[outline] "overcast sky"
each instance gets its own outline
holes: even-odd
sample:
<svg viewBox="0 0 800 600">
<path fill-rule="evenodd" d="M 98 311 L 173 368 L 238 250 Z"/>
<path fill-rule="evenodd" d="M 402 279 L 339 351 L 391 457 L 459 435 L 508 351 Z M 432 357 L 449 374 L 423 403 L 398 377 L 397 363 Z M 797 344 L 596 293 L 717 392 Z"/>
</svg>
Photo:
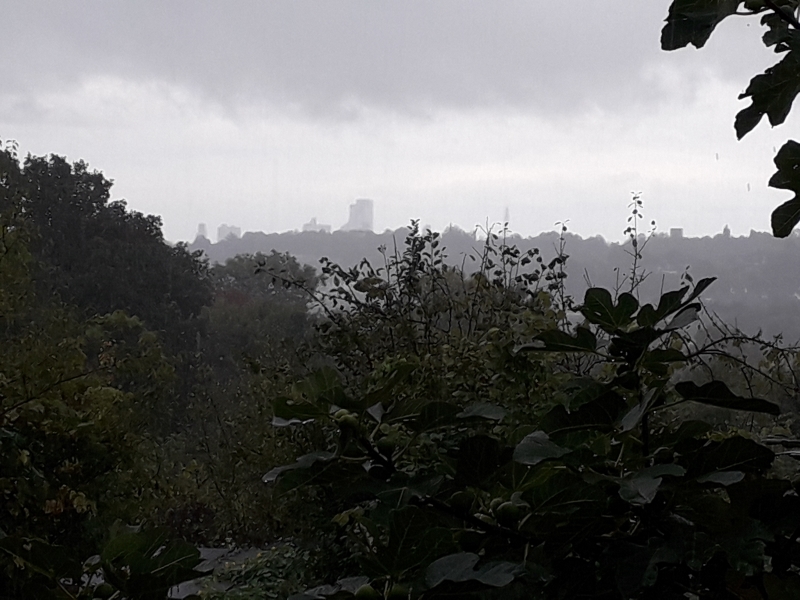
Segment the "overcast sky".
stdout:
<svg viewBox="0 0 800 600">
<path fill-rule="evenodd" d="M 2 0 L 0 79 L 0 140 L 17 139 L 22 153 L 63 155 L 72 161 L 82 159 L 114 181 L 113 195 L 136 210 L 161 215 L 168 240 L 192 240 L 201 221 L 214 233 L 221 222 L 240 226 L 244 232 L 296 230 L 313 217 L 338 229 L 347 221 L 349 203 L 361 197 L 375 200 L 375 230 L 398 227 L 415 218 L 438 229 L 453 223 L 465 229 L 502 220 L 507 206 L 512 230 L 532 236 L 566 219 L 573 232 L 620 240 L 632 192 L 642 192 L 647 219 L 655 219 L 660 230 L 683 226 L 687 235 L 716 234 L 728 223 L 734 235 L 769 229 L 769 214 L 788 194 L 767 188 L 774 152 L 797 128 L 797 118 L 772 131 L 766 121 L 740 143 L 732 127 L 735 113 L 748 103 L 736 100 L 752 76 L 776 60 L 760 43 L 758 22 L 744 19 L 722 25 L 703 50 L 660 51 L 659 39 L 669 0 L 476 1 L 466 0 L 237 0 L 232 2 L 141 0 L 135 2 Z"/>
</svg>

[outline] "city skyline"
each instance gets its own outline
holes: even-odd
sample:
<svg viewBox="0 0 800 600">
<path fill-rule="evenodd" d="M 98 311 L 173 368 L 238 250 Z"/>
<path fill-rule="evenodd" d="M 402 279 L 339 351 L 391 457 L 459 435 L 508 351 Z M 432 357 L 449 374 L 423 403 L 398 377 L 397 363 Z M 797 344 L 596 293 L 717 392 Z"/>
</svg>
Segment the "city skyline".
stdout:
<svg viewBox="0 0 800 600">
<path fill-rule="evenodd" d="M 192 239 L 198 223 L 237 223 L 250 230 L 283 231 L 300 227 L 313 217 L 335 230 L 347 221 L 341 207 L 356 198 L 373 198 L 381 205 L 374 218 L 375 230 L 399 228 L 415 218 L 440 230 L 452 222 L 465 229 L 502 221 L 507 207 L 515 230 L 530 236 L 566 221 L 577 234 L 622 240 L 632 192 L 642 193 L 645 214 L 663 230 L 682 226 L 688 235 L 708 235 L 728 224 L 734 236 L 770 228 L 769 215 L 788 195 L 768 187 L 775 151 L 799 123 L 792 114 L 783 128 L 770 129 L 765 122 L 737 143 L 732 121 L 744 103 L 737 99 L 753 75 L 776 62 L 776 56 L 763 46 L 755 20 L 726 19 L 703 50 L 661 51 L 659 35 L 670 1 L 581 0 L 559 7 L 519 0 L 503 3 L 412 0 L 377 4 L 364 1 L 268 3 L 247 0 L 228 6 L 176 1 L 168 6 L 149 0 L 126 6 L 89 0 L 68 5 L 46 0 L 27 3 L 11 0 L 0 30 L 12 57 L 0 66 L 0 140 L 18 140 L 22 154 L 57 154 L 84 161 L 114 181 L 113 198 L 126 200 L 131 209 L 163 217 L 165 237 L 173 241 Z"/>
</svg>

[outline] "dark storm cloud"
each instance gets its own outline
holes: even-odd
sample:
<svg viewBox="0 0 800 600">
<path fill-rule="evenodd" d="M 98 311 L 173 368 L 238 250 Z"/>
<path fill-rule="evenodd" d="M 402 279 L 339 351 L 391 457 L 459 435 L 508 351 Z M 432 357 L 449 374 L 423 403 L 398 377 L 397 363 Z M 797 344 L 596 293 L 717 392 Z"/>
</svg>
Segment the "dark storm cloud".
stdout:
<svg viewBox="0 0 800 600">
<path fill-rule="evenodd" d="M 460 0 L 344 1 L 265 1 L 210 2 L 153 0 L 130 2 L 40 2 L 28 0 L 6 3 L 4 24 L 0 24 L 4 48 L 12 50 L 13 60 L 3 61 L 0 71 L 7 92 L 32 93 L 102 75 L 177 83 L 231 107 L 239 103 L 289 106 L 316 113 L 335 113 L 363 105 L 412 113 L 442 107 L 514 106 L 566 112 L 594 103 L 610 108 L 654 100 L 660 90 L 642 83 L 642 72 L 650 62 L 664 58 L 658 48 L 660 28 L 669 2 L 652 0 L 578 0 L 562 3 L 535 1 L 476 2 Z"/>
</svg>

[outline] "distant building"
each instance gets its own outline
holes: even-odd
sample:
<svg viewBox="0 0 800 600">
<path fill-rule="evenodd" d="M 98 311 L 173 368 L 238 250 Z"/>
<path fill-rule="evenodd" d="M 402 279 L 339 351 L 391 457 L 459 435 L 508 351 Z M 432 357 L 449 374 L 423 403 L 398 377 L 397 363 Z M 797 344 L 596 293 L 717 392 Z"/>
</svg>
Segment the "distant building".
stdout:
<svg viewBox="0 0 800 600">
<path fill-rule="evenodd" d="M 205 223 L 200 223 L 199 222 L 197 231 L 196 238 L 200 238 L 200 237 L 208 239 L 207 228 L 207 227 Z"/>
<path fill-rule="evenodd" d="M 237 238 L 241 238 L 241 229 L 238 227 L 233 225 L 229 226 L 227 224 L 223 224 L 218 227 L 217 232 L 217 240 L 218 242 L 226 239 L 231 236 Z"/>
<path fill-rule="evenodd" d="M 683 238 L 683 228 L 671 228 L 669 234 L 670 238 L 674 238 L 679 239 Z"/>
<path fill-rule="evenodd" d="M 340 229 L 343 231 L 373 231 L 373 201 L 370 199 L 357 199 L 354 204 L 351 204 L 349 210 L 349 221 Z"/>
<path fill-rule="evenodd" d="M 731 232 L 729 226 L 726 224 L 723 230 L 722 235 L 723 237 L 727 238 L 731 237 Z"/>
<path fill-rule="evenodd" d="M 313 217 L 310 221 L 302 226 L 302 231 L 307 232 L 316 232 L 331 233 L 331 225 L 323 224 L 318 223 L 316 217 Z"/>
</svg>

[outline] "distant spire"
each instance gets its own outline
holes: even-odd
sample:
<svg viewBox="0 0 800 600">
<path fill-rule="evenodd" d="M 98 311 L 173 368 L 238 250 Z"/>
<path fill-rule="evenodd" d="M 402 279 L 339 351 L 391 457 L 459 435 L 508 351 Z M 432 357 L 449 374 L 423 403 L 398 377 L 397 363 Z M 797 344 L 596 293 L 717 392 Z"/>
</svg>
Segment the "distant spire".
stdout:
<svg viewBox="0 0 800 600">
<path fill-rule="evenodd" d="M 504 212 L 504 224 L 507 225 L 510 223 L 510 213 L 509 208 L 510 207 L 506 206 Z"/>
</svg>

